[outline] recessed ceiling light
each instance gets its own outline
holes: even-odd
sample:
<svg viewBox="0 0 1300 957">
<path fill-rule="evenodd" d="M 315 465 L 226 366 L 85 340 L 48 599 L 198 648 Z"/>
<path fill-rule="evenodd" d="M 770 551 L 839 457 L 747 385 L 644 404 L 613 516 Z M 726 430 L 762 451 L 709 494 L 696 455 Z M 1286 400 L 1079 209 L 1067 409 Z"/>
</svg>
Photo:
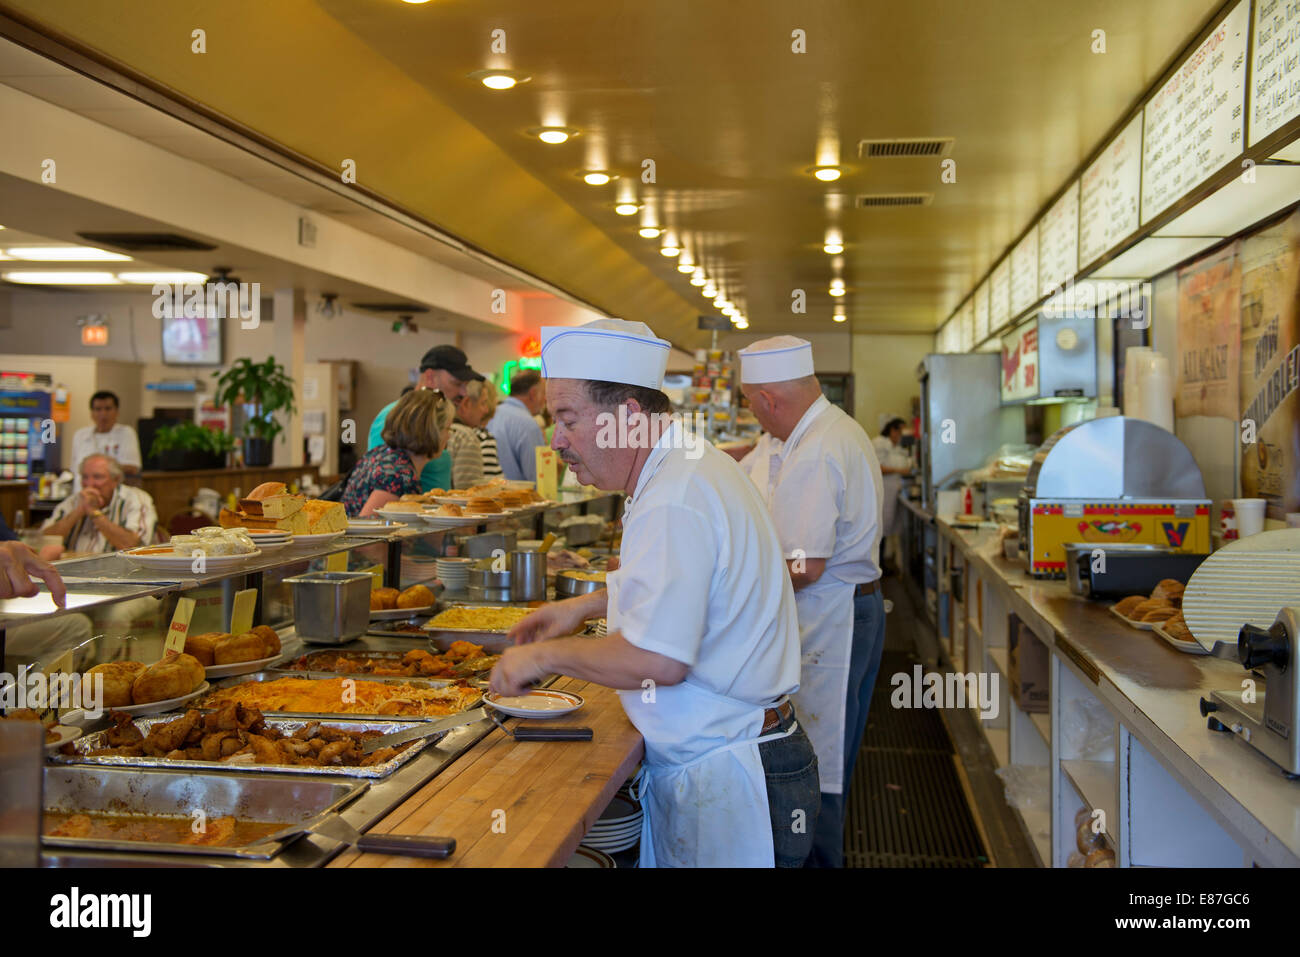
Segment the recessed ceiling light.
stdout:
<svg viewBox="0 0 1300 957">
<path fill-rule="evenodd" d="M 829 242 L 823 245 L 823 251 L 828 254 L 832 255 L 841 254 L 844 250 L 844 245 L 837 243 L 831 243 Z"/>
<path fill-rule="evenodd" d="M 425 3 L 430 1 L 428 0 L 403 0 L 403 2 L 410 4 L 416 5 Z"/>
<path fill-rule="evenodd" d="M 713 300 L 713 305 L 719 309 L 723 308 L 726 303 L 725 297 L 721 295 L 717 295 Z"/>
<path fill-rule="evenodd" d="M 6 253 L 11 259 L 22 261 L 80 262 L 101 261 L 131 261 L 132 257 L 93 247 L 68 245 L 66 246 L 40 246 L 7 248 Z"/>
<path fill-rule="evenodd" d="M 703 271 L 702 267 L 696 267 L 694 270 L 689 283 L 694 286 L 703 286 L 708 282 Z"/>
<path fill-rule="evenodd" d="M 658 237 L 662 231 L 656 227 L 647 227 L 649 226 L 639 228 L 639 234 L 641 237 L 649 239 Z"/>
<path fill-rule="evenodd" d="M 842 174 L 841 168 L 834 166 L 818 166 L 810 169 L 815 178 L 824 182 L 832 182 L 838 180 Z"/>
<path fill-rule="evenodd" d="M 489 89 L 501 91 L 510 89 L 520 83 L 526 82 L 532 78 L 517 71 L 499 69 L 477 71 L 470 73 L 468 77 L 478 80 Z"/>
<path fill-rule="evenodd" d="M 749 326 L 747 320 L 737 320 L 735 323 L 735 328 L 739 330 L 747 330 Z"/>
<path fill-rule="evenodd" d="M 670 243 L 663 246 L 659 249 L 660 254 L 666 257 L 677 257 L 680 253 L 680 248 Z"/>
<path fill-rule="evenodd" d="M 837 313 L 833 316 L 833 320 L 838 323 L 846 321 L 846 316 L 842 313 Z"/>
<path fill-rule="evenodd" d="M 692 274 L 694 270 L 693 264 L 686 262 L 679 262 L 676 268 L 679 273 L 686 274 Z"/>
<path fill-rule="evenodd" d="M 2 275 L 5 280 L 14 283 L 60 285 L 106 285 L 121 284 L 113 274 L 105 272 L 80 272 L 44 271 L 42 272 L 7 272 Z"/>
<path fill-rule="evenodd" d="M 582 178 L 588 184 L 594 186 L 600 186 L 608 184 L 614 176 L 605 171 L 597 170 L 591 170 L 583 173 Z"/>
<path fill-rule="evenodd" d="M 576 129 L 562 126 L 547 126 L 533 128 L 527 131 L 530 136 L 534 136 L 546 144 L 553 145 L 562 144 L 572 137 L 579 135 L 580 131 Z"/>
<path fill-rule="evenodd" d="M 718 291 L 715 284 L 712 282 L 706 282 L 702 290 L 702 294 L 707 298 L 713 299 L 718 296 Z"/>
<path fill-rule="evenodd" d="M 203 283 L 208 279 L 208 275 L 196 272 L 174 271 L 156 271 L 152 272 L 122 272 L 117 274 L 119 280 L 126 283 L 141 284 L 166 283 L 170 284 L 181 283 Z"/>
<path fill-rule="evenodd" d="M 845 295 L 845 288 L 833 286 L 829 290 L 829 295 L 836 297 L 841 297 Z"/>
<path fill-rule="evenodd" d="M 641 208 L 639 204 L 628 202 L 623 202 L 615 205 L 614 209 L 617 214 L 623 216 L 630 216 L 636 214 Z"/>
</svg>

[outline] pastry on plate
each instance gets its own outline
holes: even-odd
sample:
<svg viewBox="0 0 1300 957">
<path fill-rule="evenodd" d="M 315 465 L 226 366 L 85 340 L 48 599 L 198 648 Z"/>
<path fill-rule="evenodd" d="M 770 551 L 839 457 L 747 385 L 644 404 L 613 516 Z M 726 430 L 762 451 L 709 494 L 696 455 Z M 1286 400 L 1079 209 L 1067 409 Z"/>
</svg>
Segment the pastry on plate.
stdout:
<svg viewBox="0 0 1300 957">
<path fill-rule="evenodd" d="M 406 589 L 399 594 L 395 606 L 400 609 L 423 607 L 434 605 L 435 597 L 431 590 L 422 584 L 417 584 Z"/>
<path fill-rule="evenodd" d="M 103 675 L 103 694 L 101 706 L 107 708 L 127 706 L 133 703 L 132 688 L 136 678 L 147 668 L 143 663 L 132 661 L 117 661 L 96 665 L 86 672 L 85 679 L 94 681 L 94 676 Z"/>
</svg>

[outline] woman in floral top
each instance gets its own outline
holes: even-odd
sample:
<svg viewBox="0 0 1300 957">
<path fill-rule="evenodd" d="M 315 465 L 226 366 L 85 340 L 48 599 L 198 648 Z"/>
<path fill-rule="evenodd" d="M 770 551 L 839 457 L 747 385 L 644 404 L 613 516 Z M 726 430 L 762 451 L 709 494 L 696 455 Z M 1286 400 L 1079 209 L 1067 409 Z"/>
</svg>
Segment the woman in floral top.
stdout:
<svg viewBox="0 0 1300 957">
<path fill-rule="evenodd" d="M 453 415 L 452 405 L 437 390 L 417 389 L 402 397 L 386 418 L 382 434 L 383 442 L 362 456 L 349 478 L 341 500 L 349 517 L 370 517 L 378 510 L 406 495 L 417 495 L 421 492 L 419 476 L 425 464 L 445 449 Z"/>
</svg>

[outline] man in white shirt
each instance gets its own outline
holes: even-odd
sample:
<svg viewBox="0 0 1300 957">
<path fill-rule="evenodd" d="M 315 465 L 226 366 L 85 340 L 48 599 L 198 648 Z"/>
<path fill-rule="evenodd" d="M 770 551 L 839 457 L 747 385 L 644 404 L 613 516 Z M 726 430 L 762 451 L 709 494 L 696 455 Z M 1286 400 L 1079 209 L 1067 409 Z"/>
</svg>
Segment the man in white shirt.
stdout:
<svg viewBox="0 0 1300 957">
<path fill-rule="evenodd" d="M 145 490 L 123 485 L 123 471 L 116 461 L 106 456 L 95 454 L 83 459 L 80 470 L 83 488 L 60 503 L 41 529 L 45 534 L 63 538 L 65 550 L 82 554 L 100 553 L 126 549 L 151 542 L 158 521 L 152 497 Z"/>
<path fill-rule="evenodd" d="M 766 433 L 742 463 L 763 496 L 774 519 L 795 592 L 802 646 L 802 670 L 796 703 L 807 724 L 821 770 L 821 811 L 810 866 L 840 867 L 843 861 L 844 795 L 848 789 L 884 644 L 884 614 L 878 561 L 881 521 L 882 474 L 870 441 L 860 425 L 824 397 L 814 372 L 811 344 L 789 335 L 759 341 L 740 351 L 742 392 Z"/>
<path fill-rule="evenodd" d="M 668 417 L 671 406 L 660 388 L 670 346 L 641 323 L 601 319 L 583 326 L 541 329 L 548 402 L 556 423 L 553 446 L 582 483 L 627 491 L 620 567 L 607 575 L 607 589 L 542 607 L 510 630 L 515 641 L 491 673 L 492 690 L 509 696 L 524 693 L 530 684 L 554 672 L 617 688 L 629 718 L 645 738 L 641 866 L 801 866 L 810 851 L 818 800 L 815 756 L 788 699 L 798 686 L 798 628 L 793 596 L 775 531 L 759 496 L 733 460 Z M 598 639 L 571 637 L 585 619 L 605 615 L 609 636 Z"/>
<path fill-rule="evenodd" d="M 116 394 L 110 391 L 100 391 L 93 394 L 90 400 L 90 410 L 94 425 L 77 430 L 72 439 L 70 460 L 67 464 L 75 475 L 74 492 L 81 491 L 80 471 L 82 461 L 88 456 L 94 454 L 107 455 L 118 463 L 124 473 L 133 475 L 139 473 L 142 467 L 142 461 L 137 433 L 134 429 L 117 421 L 121 405 Z"/>
</svg>

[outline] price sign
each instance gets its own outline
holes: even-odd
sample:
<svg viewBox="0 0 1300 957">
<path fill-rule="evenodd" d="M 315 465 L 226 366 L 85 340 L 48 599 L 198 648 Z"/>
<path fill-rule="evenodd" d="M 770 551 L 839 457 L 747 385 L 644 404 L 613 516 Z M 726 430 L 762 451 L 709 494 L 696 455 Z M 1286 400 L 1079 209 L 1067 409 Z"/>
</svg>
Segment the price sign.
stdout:
<svg viewBox="0 0 1300 957">
<path fill-rule="evenodd" d="M 555 450 L 544 446 L 538 446 L 535 450 L 536 461 L 537 491 L 541 498 L 552 501 L 558 500 L 558 470 L 559 458 Z"/>
<path fill-rule="evenodd" d="M 164 658 L 173 657 L 183 652 L 185 642 L 196 604 L 192 598 L 180 597 L 164 643 Z"/>
<path fill-rule="evenodd" d="M 371 590 L 373 591 L 383 587 L 383 568 L 380 564 L 367 565 L 356 570 L 372 575 L 372 581 Z"/>
<path fill-rule="evenodd" d="M 1292 0 L 1256 0 L 1253 30 L 1252 80 L 1250 88 L 1249 145 L 1254 145 L 1300 113 L 1300 5 Z"/>
<path fill-rule="evenodd" d="M 247 589 L 236 592 L 234 598 L 229 633 L 236 635 L 247 633 L 252 628 L 258 593 L 256 589 Z"/>
<path fill-rule="evenodd" d="M 348 552 L 336 552 L 327 556 L 325 567 L 327 572 L 343 572 L 348 570 Z"/>
</svg>

